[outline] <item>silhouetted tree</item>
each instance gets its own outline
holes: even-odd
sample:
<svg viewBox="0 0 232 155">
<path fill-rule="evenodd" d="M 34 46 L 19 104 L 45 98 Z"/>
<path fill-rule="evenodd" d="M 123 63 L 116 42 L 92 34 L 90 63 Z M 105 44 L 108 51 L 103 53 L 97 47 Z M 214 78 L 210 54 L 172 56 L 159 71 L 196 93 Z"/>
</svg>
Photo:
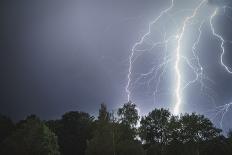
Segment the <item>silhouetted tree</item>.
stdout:
<svg viewBox="0 0 232 155">
<path fill-rule="evenodd" d="M 7 155 L 17 154 L 18 155 L 59 155 L 59 143 L 61 154 L 66 155 L 126 155 L 130 154 L 137 155 L 219 155 L 232 155 L 232 131 L 228 132 L 228 137 L 223 136 L 220 129 L 216 128 L 211 121 L 202 115 L 198 115 L 194 113 L 174 116 L 167 110 L 163 109 L 155 109 L 146 116 L 142 117 L 138 131 L 140 137 L 138 137 L 136 124 L 139 118 L 138 113 L 136 109 L 136 105 L 130 102 L 125 104 L 117 110 L 118 118 L 112 113 L 108 112 L 105 104 L 101 104 L 97 121 L 87 113 L 77 111 L 65 113 L 61 119 L 47 121 L 46 124 L 33 115 L 29 116 L 26 120 L 20 121 L 15 126 L 9 118 L 0 115 L 0 137 L 2 142 L 0 145 L 0 154 Z M 58 136 L 58 145 L 57 139 L 54 133 Z"/>
<path fill-rule="evenodd" d="M 202 115 L 198 115 L 194 113 L 191 114 L 186 114 L 181 116 L 180 119 L 181 126 L 180 131 L 181 137 L 180 137 L 183 143 L 192 142 L 198 142 L 211 140 L 220 136 L 221 129 L 215 128 L 213 124 L 210 120 L 206 118 Z"/>
<path fill-rule="evenodd" d="M 11 120 L 11 119 L 5 116 L 1 115 L 0 116 L 0 143 L 10 135 L 11 135 L 11 134 L 13 131 L 15 127 L 15 126 Z"/>
<path fill-rule="evenodd" d="M 155 144 L 157 143 L 162 144 L 162 145 L 167 143 L 168 134 L 168 130 L 169 120 L 171 115 L 169 111 L 164 109 L 155 109 L 146 116 L 142 118 L 140 123 L 141 125 L 139 131 L 140 129 L 140 136 L 142 140 L 149 144 Z"/>
<path fill-rule="evenodd" d="M 141 122 L 140 131 L 140 136 L 147 146 L 148 154 L 176 154 L 181 155 L 179 154 L 198 155 L 200 152 L 200 147 L 201 143 L 206 142 L 212 141 L 220 137 L 221 130 L 214 127 L 212 122 L 206 118 L 202 115 L 190 114 L 181 115 L 180 117 L 176 116 L 172 116 L 168 110 L 162 109 L 155 109 L 146 116 L 142 118 Z M 220 142 L 216 143 L 220 145 Z"/>
<path fill-rule="evenodd" d="M 169 152 L 174 150 L 173 148 L 177 148 L 176 150 L 177 154 L 181 154 L 185 155 L 186 154 L 191 155 L 195 155 L 202 154 L 203 152 L 201 146 L 203 146 L 203 144 L 207 142 L 208 143 L 214 141 L 220 137 L 220 132 L 222 131 L 218 129 L 213 126 L 213 123 L 202 115 L 198 115 L 194 113 L 190 114 L 181 115 L 179 119 L 174 120 L 176 126 L 173 128 L 172 126 L 169 131 L 171 144 L 167 147 L 169 148 Z M 172 124 L 172 119 L 170 119 L 170 124 Z M 208 154 L 206 150 L 204 153 Z"/>
<path fill-rule="evenodd" d="M 129 153 L 137 155 L 143 155 L 144 153 L 143 149 L 141 144 L 134 140 L 135 135 L 133 130 L 132 128 L 136 123 L 135 117 L 136 113 L 135 105 L 129 104 L 119 110 L 119 114 L 123 120 L 117 121 L 115 119 L 113 114 L 109 114 L 107 110 L 106 106 L 101 105 L 101 107 L 99 111 L 99 115 L 96 126 L 93 139 L 92 139 L 88 142 L 88 146 L 86 151 L 86 155 L 103 155 L 101 154 L 108 155 L 128 155 Z M 101 119 L 105 117 L 101 117 L 104 116 L 112 116 L 111 119 Z M 132 117 L 133 118 L 132 122 L 132 126 L 129 122 L 129 121 Z"/>
<path fill-rule="evenodd" d="M 110 114 L 107 110 L 107 108 L 105 104 L 101 104 L 99 111 L 98 120 L 96 120 L 94 131 L 94 135 L 92 139 L 89 141 L 88 142 L 88 146 L 86 150 L 86 155 L 102 155 L 100 154 L 109 155 L 114 155 L 115 153 L 116 142 L 114 132 L 114 126 L 113 121 L 114 123 L 114 118 L 109 116 L 114 116 Z M 110 120 L 110 118 L 113 118 L 113 120 Z"/>
<path fill-rule="evenodd" d="M 33 115 L 28 117 L 27 118 L 27 119 L 19 123 L 17 129 L 7 138 L 6 138 L 2 144 L 2 149 L 3 147 L 1 154 L 8 155 L 16 155 L 14 154 L 21 155 L 59 155 L 59 148 L 57 142 L 57 138 L 54 133 L 50 131 L 48 127 L 35 116 Z"/>
<path fill-rule="evenodd" d="M 131 102 L 129 102 L 125 104 L 124 103 L 123 107 L 119 108 L 117 112 L 119 118 L 117 128 L 119 131 L 118 130 L 118 135 L 121 134 L 119 137 L 124 140 L 130 140 L 135 138 L 137 134 L 137 131 L 136 126 L 139 119 L 138 110 L 136 109 L 136 105 Z"/>
<path fill-rule="evenodd" d="M 110 115 L 108 111 L 107 112 L 107 108 L 105 104 L 103 103 L 102 102 L 100 109 L 99 108 L 99 113 L 98 120 L 100 121 L 102 121 L 105 122 L 103 121 L 108 122 L 110 119 Z"/>
<path fill-rule="evenodd" d="M 139 119 L 138 110 L 136 109 L 136 105 L 131 102 L 127 102 L 129 103 L 124 104 L 122 108 L 119 108 L 117 113 L 119 117 L 119 121 L 123 124 L 130 126 L 132 128 L 134 128 L 136 126 Z"/>
<path fill-rule="evenodd" d="M 60 150 L 62 154 L 67 155 L 76 155 L 76 154 L 80 155 L 84 155 L 87 145 L 87 140 L 91 139 L 92 135 L 92 127 L 94 118 L 92 117 L 88 114 L 83 112 L 73 111 L 64 114 L 61 120 L 51 121 L 47 122 L 48 126 L 58 135 L 58 141 L 60 146 Z"/>
<path fill-rule="evenodd" d="M 101 125 L 97 127 L 94 133 L 94 137 L 88 142 L 88 146 L 86 150 L 86 155 L 114 155 L 115 151 L 115 147 L 114 142 L 115 144 L 113 137 L 113 132 L 112 125 L 109 123 L 105 123 L 103 124 L 99 124 Z"/>
</svg>

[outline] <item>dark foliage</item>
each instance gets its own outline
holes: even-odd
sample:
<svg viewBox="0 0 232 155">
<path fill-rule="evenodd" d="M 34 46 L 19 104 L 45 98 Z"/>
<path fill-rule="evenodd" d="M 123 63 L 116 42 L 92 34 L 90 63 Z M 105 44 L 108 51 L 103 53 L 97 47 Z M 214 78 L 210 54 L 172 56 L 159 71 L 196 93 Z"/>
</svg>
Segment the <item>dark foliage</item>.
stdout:
<svg viewBox="0 0 232 155">
<path fill-rule="evenodd" d="M 11 120 L 10 118 L 6 117 L 7 116 L 0 115 L 0 143 L 8 137 L 13 131 L 15 127 L 15 126 Z"/>
<path fill-rule="evenodd" d="M 35 116 L 34 115 L 27 117 L 27 119 L 23 121 L 20 122 L 17 126 L 15 131 L 1 143 L 1 152 L 0 154 L 7 155 L 37 155 L 59 155 L 59 149 L 57 141 L 57 138 L 54 133 L 50 131 L 48 127 Z"/>
<path fill-rule="evenodd" d="M 55 132 L 58 137 L 58 141 L 60 146 L 60 150 L 62 154 L 67 155 L 84 155 L 85 153 L 87 140 L 91 138 L 92 133 L 93 117 L 92 118 L 89 114 L 82 112 L 67 112 L 69 113 L 65 113 L 62 117 L 61 120 L 52 121 L 48 121 L 47 123 L 50 128 Z"/>
<path fill-rule="evenodd" d="M 61 119 L 42 122 L 36 116 L 32 115 L 14 125 L 10 119 L 4 116 L 0 116 L 0 153 L 4 155 L 12 155 L 16 154 L 23 155 L 56 155 L 60 154 L 65 155 L 127 155 L 131 154 L 136 155 L 232 155 L 232 131 L 230 131 L 226 137 L 222 134 L 220 129 L 216 128 L 211 121 L 203 116 L 194 113 L 177 116 L 173 116 L 167 109 L 155 109 L 146 116 L 142 117 L 139 124 L 139 116 L 135 104 L 129 102 L 120 107 L 116 114 L 108 112 L 106 104 L 101 104 L 99 111 L 98 119 L 95 119 L 87 113 L 75 111 L 65 113 Z"/>
</svg>

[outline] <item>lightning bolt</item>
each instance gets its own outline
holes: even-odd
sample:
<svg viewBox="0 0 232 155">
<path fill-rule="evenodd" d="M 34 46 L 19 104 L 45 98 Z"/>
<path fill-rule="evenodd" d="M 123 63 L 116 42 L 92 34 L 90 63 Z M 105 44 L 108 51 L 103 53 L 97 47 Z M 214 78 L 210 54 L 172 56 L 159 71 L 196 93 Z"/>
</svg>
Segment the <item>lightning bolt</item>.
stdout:
<svg viewBox="0 0 232 155">
<path fill-rule="evenodd" d="M 206 112 L 207 116 L 208 114 L 209 116 L 213 121 L 217 119 L 218 117 L 219 121 L 219 124 L 222 129 L 223 127 L 223 121 L 225 116 L 229 110 L 232 105 L 232 103 L 228 103 L 230 104 L 227 104 L 220 106 L 214 108 L 214 109 L 207 111 Z"/>
<path fill-rule="evenodd" d="M 136 42 L 133 46 L 131 51 L 132 51 L 130 56 L 129 57 L 129 65 L 128 76 L 127 74 L 128 81 L 126 85 L 126 88 L 125 88 L 127 95 L 127 97 L 128 103 L 131 99 L 131 93 L 130 88 L 131 80 L 133 65 L 133 61 L 136 50 L 137 47 L 143 43 L 147 36 L 149 36 L 151 33 L 151 29 L 154 24 L 156 24 L 159 19 L 163 17 L 162 16 L 173 8 L 174 4 L 174 0 L 171 1 L 171 6 L 161 12 L 159 16 L 153 21 L 150 23 L 149 24 L 149 28 L 147 33 L 143 35 L 141 39 L 139 40 L 141 41 Z"/>
<path fill-rule="evenodd" d="M 215 36 L 220 42 L 221 53 L 220 58 L 220 63 L 223 68 L 230 74 L 232 74 L 232 71 L 230 67 L 225 64 L 223 60 L 225 53 L 225 48 L 224 46 L 227 41 L 223 38 L 223 36 L 216 32 L 214 27 L 213 25 L 213 21 L 214 19 L 217 15 L 219 11 L 219 8 L 216 8 L 210 18 L 210 25 L 213 36 Z M 232 105 L 232 103 L 229 103 L 224 105 L 215 107 L 213 110 L 207 111 L 213 115 L 212 120 L 215 120 L 218 116 L 219 118 L 219 123 L 221 128 L 223 128 L 223 122 L 224 118 L 227 113 L 229 109 Z M 230 8 L 232 7 L 224 6 L 223 9 L 224 9 L 224 13 L 226 12 L 226 8 L 232 9 Z M 231 20 L 231 18 L 227 16 L 230 20 Z M 231 43 L 230 40 L 229 42 Z"/>
<path fill-rule="evenodd" d="M 206 5 L 209 0 L 200 0 L 196 7 L 192 9 L 184 9 L 174 13 L 172 12 L 175 5 L 174 0 L 171 0 L 169 6 L 161 12 L 154 20 L 149 23 L 148 30 L 133 46 L 131 50 L 131 54 L 129 56 L 129 65 L 127 77 L 127 82 L 125 88 L 127 95 L 127 100 L 130 101 L 131 100 L 132 90 L 138 85 L 142 85 L 146 84 L 149 89 L 153 89 L 152 84 L 155 80 L 155 87 L 153 92 L 154 98 L 154 102 L 156 102 L 157 94 L 161 93 L 159 89 L 164 76 L 167 72 L 167 69 L 171 69 L 169 65 L 173 68 L 175 76 L 175 81 L 172 81 L 175 83 L 174 90 L 168 90 L 167 93 L 171 92 L 170 93 L 175 99 L 175 103 L 173 106 L 173 111 L 174 115 L 179 115 L 181 106 L 184 103 L 183 98 L 183 94 L 184 90 L 188 88 L 194 84 L 199 84 L 202 94 L 209 98 L 211 102 L 215 104 L 214 96 L 214 92 L 211 87 L 204 84 L 205 79 L 211 83 L 215 83 L 209 77 L 204 74 L 205 73 L 203 65 L 201 64 L 197 47 L 200 42 L 202 34 L 202 28 L 204 24 L 209 23 L 213 36 L 219 40 L 220 44 L 220 51 L 221 49 L 220 62 L 221 66 L 230 74 L 232 74 L 232 69 L 224 63 L 225 49 L 225 43 L 230 41 L 224 40 L 223 36 L 216 32 L 213 23 L 214 18 L 218 15 L 219 9 L 224 9 L 224 14 L 227 8 L 232 10 L 229 6 L 218 7 L 213 10 L 211 16 L 200 18 L 199 22 L 197 18 L 200 13 Z M 162 62 L 158 64 L 154 64 L 147 72 L 140 74 L 136 73 L 137 77 L 134 77 L 134 64 L 137 59 L 146 52 L 149 52 L 159 47 L 164 49 Z M 169 21 L 177 27 L 175 31 L 171 35 L 163 28 L 165 30 L 160 29 L 158 33 L 162 36 L 160 41 L 153 41 L 152 37 L 153 27 L 158 26 L 158 22 L 164 19 L 170 19 Z M 186 50 L 183 50 L 183 44 L 185 36 L 187 33 L 187 29 L 193 25 L 197 25 L 197 35 L 196 39 L 192 40 L 191 56 L 186 56 L 187 52 Z M 232 103 L 229 103 L 215 108 L 216 116 L 221 112 L 220 126 L 222 126 L 223 119 L 226 114 Z M 185 81 L 183 68 L 182 64 L 186 65 L 194 75 L 194 78 Z M 179 12 L 190 12 L 190 15 L 185 15 L 179 25 L 173 17 Z M 150 47 L 144 47 L 143 45 L 148 46 Z M 209 94 L 210 91 L 213 94 Z M 231 21 L 232 19 L 228 17 Z M 207 89 L 207 93 L 205 92 Z"/>
<path fill-rule="evenodd" d="M 181 52 L 181 42 L 183 38 L 186 28 L 187 25 L 189 21 L 195 17 L 198 11 L 206 1 L 207 0 L 203 0 L 197 7 L 194 11 L 192 15 L 186 18 L 185 18 L 183 26 L 180 34 L 178 38 L 177 45 L 176 53 L 175 70 L 177 79 L 176 83 L 177 83 L 175 91 L 176 101 L 176 103 L 174 109 L 174 114 L 176 115 L 180 114 L 179 113 L 180 106 L 182 102 L 181 95 L 181 73 L 180 68 Z"/>
<path fill-rule="evenodd" d="M 228 73 L 232 74 L 232 72 L 231 68 L 226 65 L 223 60 L 225 52 L 224 43 L 225 45 L 225 39 L 219 34 L 215 32 L 215 29 L 213 25 L 213 20 L 216 16 L 218 12 L 218 10 L 220 9 L 216 8 L 210 19 L 210 24 L 213 35 L 217 38 L 218 38 L 218 39 L 221 43 L 221 45 L 220 45 L 222 53 L 221 52 L 220 61 L 221 65 L 225 68 Z"/>
</svg>

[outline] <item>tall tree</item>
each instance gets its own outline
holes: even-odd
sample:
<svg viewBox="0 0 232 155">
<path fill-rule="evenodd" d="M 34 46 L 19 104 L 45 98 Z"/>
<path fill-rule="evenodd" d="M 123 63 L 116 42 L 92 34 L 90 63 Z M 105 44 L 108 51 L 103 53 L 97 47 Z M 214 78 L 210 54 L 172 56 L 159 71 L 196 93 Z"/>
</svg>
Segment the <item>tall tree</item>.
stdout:
<svg viewBox="0 0 232 155">
<path fill-rule="evenodd" d="M 48 123 L 50 128 L 55 131 L 55 132 L 58 136 L 58 141 L 60 146 L 60 150 L 62 154 L 67 155 L 76 155 L 76 154 L 80 155 L 84 155 L 87 146 L 87 142 L 92 136 L 92 127 L 94 118 L 89 115 L 89 114 L 82 112 L 75 111 L 71 111 L 71 112 L 66 113 L 63 115 L 61 120 L 46 122 Z"/>
<path fill-rule="evenodd" d="M 146 116 L 142 118 L 140 123 L 141 125 L 139 131 L 140 129 L 140 136 L 143 141 L 144 139 L 147 144 L 153 144 L 157 143 L 162 144 L 162 145 L 167 143 L 167 139 L 168 135 L 167 136 L 168 130 L 168 126 L 169 120 L 171 115 L 169 111 L 164 109 L 155 109 Z"/>
<path fill-rule="evenodd" d="M 113 132 L 112 124 L 110 123 L 99 123 L 94 133 L 94 137 L 89 141 L 87 146 L 88 146 L 86 150 L 86 155 L 115 155 L 115 140 L 113 136 Z"/>
<path fill-rule="evenodd" d="M 181 116 L 179 122 L 180 120 L 181 125 L 180 132 L 181 137 L 180 137 L 183 143 L 192 142 L 198 142 L 211 140 L 220 136 L 221 130 L 215 127 L 214 127 L 213 123 L 202 115 L 198 115 L 194 113 L 190 114 L 186 114 Z"/>
<path fill-rule="evenodd" d="M 221 149 L 224 144 L 220 142 L 224 142 L 223 138 L 220 138 L 220 134 L 221 130 L 214 127 L 213 123 L 202 115 L 198 115 L 194 113 L 190 114 L 187 114 L 181 115 L 177 122 L 179 129 L 177 128 L 176 133 L 175 131 L 173 135 L 173 131 L 176 128 L 172 128 L 169 131 L 171 139 L 172 140 L 171 145 L 169 148 L 173 148 L 168 151 L 171 151 L 176 148 L 178 148 L 177 152 L 180 154 L 198 155 L 199 154 L 212 154 L 211 149 L 204 149 L 204 152 L 202 151 L 201 146 L 205 145 L 206 148 L 211 148 L 204 144 L 211 143 L 210 146 L 220 146 Z M 218 152 L 223 152 L 223 150 L 222 150 Z M 215 152 L 217 151 L 212 151 Z"/>
<path fill-rule="evenodd" d="M 103 103 L 102 103 L 99 110 L 98 120 L 96 121 L 94 130 L 94 134 L 93 138 L 89 141 L 88 142 L 88 146 L 86 150 L 86 155 L 102 155 L 100 154 L 109 155 L 114 155 L 115 153 L 115 146 L 116 142 L 115 138 L 114 117 L 112 121 L 110 119 L 110 114 L 107 110 L 107 106 Z"/>
<path fill-rule="evenodd" d="M 110 115 L 108 111 L 107 110 L 107 106 L 103 103 L 102 102 L 100 109 L 99 108 L 99 113 L 98 120 L 104 122 L 108 122 L 110 119 Z"/>
<path fill-rule="evenodd" d="M 99 111 L 99 120 L 97 120 L 94 136 L 88 143 L 88 146 L 86 151 L 86 155 L 103 155 L 101 154 L 108 155 L 129 155 L 127 154 L 143 155 L 144 153 L 143 149 L 141 144 L 137 143 L 134 139 L 134 133 L 128 121 L 125 121 L 129 118 L 134 118 L 128 115 L 134 114 L 130 112 L 135 108 L 135 106 L 130 104 L 133 108 L 129 108 L 124 111 L 124 108 L 122 114 L 126 114 L 122 116 L 124 121 L 120 121 L 116 121 L 113 116 L 115 116 L 112 114 L 110 115 L 105 105 L 101 105 L 101 107 Z M 133 124 L 136 124 L 135 121 L 132 121 Z M 111 118 L 108 116 L 112 116 Z"/>
<path fill-rule="evenodd" d="M 131 102 L 127 102 L 129 103 L 124 104 L 122 108 L 119 108 L 117 113 L 119 117 L 119 121 L 123 124 L 130 126 L 132 128 L 134 128 L 136 126 L 139 119 L 138 110 L 136 109 L 136 105 Z"/>
</svg>

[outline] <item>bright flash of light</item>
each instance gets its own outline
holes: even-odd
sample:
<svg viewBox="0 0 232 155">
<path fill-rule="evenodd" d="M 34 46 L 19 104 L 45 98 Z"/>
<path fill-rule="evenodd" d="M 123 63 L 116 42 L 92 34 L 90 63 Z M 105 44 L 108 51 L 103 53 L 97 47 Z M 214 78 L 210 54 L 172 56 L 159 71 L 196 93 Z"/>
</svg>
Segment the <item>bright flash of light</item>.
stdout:
<svg viewBox="0 0 232 155">
<path fill-rule="evenodd" d="M 172 112 L 176 115 L 179 115 L 181 111 L 181 107 L 183 103 L 184 94 L 184 90 L 190 87 L 194 84 L 199 84 L 202 94 L 214 102 L 213 95 L 204 92 L 205 90 L 214 92 L 211 88 L 204 84 L 204 80 L 211 82 L 213 82 L 209 77 L 205 75 L 205 70 L 203 66 L 200 61 L 199 52 L 197 48 L 200 42 L 203 31 L 202 26 L 208 23 L 210 26 L 212 34 L 216 38 L 220 41 L 220 47 L 221 52 L 220 59 L 220 63 L 225 70 L 230 74 L 232 74 L 232 69 L 224 63 L 225 48 L 224 46 L 227 41 L 223 38 L 223 36 L 216 32 L 213 23 L 214 18 L 216 17 L 220 9 L 226 10 L 227 6 L 219 7 L 219 6 L 213 10 L 211 16 L 206 16 L 198 18 L 203 10 L 207 7 L 208 0 L 199 0 L 199 3 L 192 9 L 183 9 L 178 12 L 190 12 L 190 16 L 188 13 L 183 15 L 179 24 L 174 17 L 175 13 L 171 12 L 175 6 L 174 0 L 171 0 L 169 6 L 165 9 L 161 11 L 157 18 L 149 23 L 148 31 L 134 44 L 131 50 L 131 54 L 129 56 L 129 64 L 127 78 L 127 82 L 125 88 L 127 95 L 127 99 L 129 102 L 132 98 L 132 93 L 133 89 L 137 86 L 146 84 L 149 89 L 153 89 L 154 102 L 156 102 L 157 94 L 161 93 L 160 88 L 161 82 L 170 68 L 174 71 L 175 81 L 172 82 L 176 84 L 172 90 L 168 90 L 167 93 L 170 93 L 175 99 Z M 163 50 L 162 61 L 155 64 L 144 73 L 134 73 L 136 59 L 137 60 L 142 55 L 155 49 L 160 46 Z M 170 34 L 165 28 L 160 28 L 159 32 L 162 36 L 159 41 L 154 41 L 152 38 L 152 33 L 154 33 L 154 27 L 159 27 L 159 21 L 167 19 L 172 23 L 172 24 L 176 26 L 176 30 Z M 188 31 L 193 25 L 197 27 L 197 35 L 196 39 L 191 40 L 191 54 L 187 56 L 187 52 L 184 48 L 184 43 L 186 35 Z M 221 127 L 222 125 L 222 121 L 224 117 L 232 103 L 221 106 L 214 108 L 223 113 L 221 121 Z M 185 71 L 182 69 L 187 67 L 194 76 L 192 79 L 185 80 Z M 151 83 L 155 81 L 154 89 Z M 132 75 L 136 75 L 135 77 Z"/>
<path fill-rule="evenodd" d="M 224 39 L 220 34 L 216 33 L 213 25 L 213 21 L 214 17 L 216 17 L 218 10 L 218 8 L 216 8 L 210 19 L 210 24 L 213 35 L 217 38 L 218 38 L 221 43 L 220 48 L 221 46 L 221 50 L 222 52 L 220 58 L 221 65 L 225 68 L 228 73 L 232 74 L 232 72 L 231 68 L 226 65 L 225 64 L 223 61 L 224 56 L 225 52 L 225 48 L 224 47 L 225 41 Z"/>
<path fill-rule="evenodd" d="M 180 68 L 181 52 L 181 44 L 183 37 L 185 33 L 186 27 L 189 21 L 195 17 L 198 11 L 206 1 L 207 0 L 203 0 L 197 7 L 194 11 L 192 15 L 185 18 L 183 26 L 180 34 L 178 38 L 177 45 L 176 54 L 175 67 L 176 77 L 177 77 L 175 93 L 176 99 L 176 103 L 174 109 L 174 114 L 177 115 L 179 114 L 179 111 L 182 100 L 181 94 L 181 73 Z"/>
</svg>

